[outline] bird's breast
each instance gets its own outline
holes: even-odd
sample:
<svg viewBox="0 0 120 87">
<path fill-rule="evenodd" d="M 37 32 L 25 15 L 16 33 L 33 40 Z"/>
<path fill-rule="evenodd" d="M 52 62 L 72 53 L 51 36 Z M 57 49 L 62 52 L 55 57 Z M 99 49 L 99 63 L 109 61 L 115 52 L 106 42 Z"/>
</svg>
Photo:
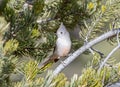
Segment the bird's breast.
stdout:
<svg viewBox="0 0 120 87">
<path fill-rule="evenodd" d="M 56 53 L 60 56 L 67 56 L 70 51 L 71 47 L 71 40 L 69 39 L 65 39 L 61 38 L 63 39 L 59 38 L 58 37 L 56 44 Z"/>
</svg>

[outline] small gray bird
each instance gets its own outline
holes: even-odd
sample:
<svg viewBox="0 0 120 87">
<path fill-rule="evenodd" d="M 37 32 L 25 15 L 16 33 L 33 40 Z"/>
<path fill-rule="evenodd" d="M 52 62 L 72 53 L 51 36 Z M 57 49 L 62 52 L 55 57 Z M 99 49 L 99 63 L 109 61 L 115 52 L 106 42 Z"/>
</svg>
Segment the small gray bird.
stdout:
<svg viewBox="0 0 120 87">
<path fill-rule="evenodd" d="M 50 62 L 55 62 L 59 60 L 59 59 L 64 57 L 67 56 L 71 49 L 71 41 L 69 33 L 66 29 L 66 28 L 62 22 L 61 24 L 57 31 L 57 39 L 55 49 L 52 55 L 46 60 L 42 63 L 42 67 L 46 65 Z"/>
</svg>

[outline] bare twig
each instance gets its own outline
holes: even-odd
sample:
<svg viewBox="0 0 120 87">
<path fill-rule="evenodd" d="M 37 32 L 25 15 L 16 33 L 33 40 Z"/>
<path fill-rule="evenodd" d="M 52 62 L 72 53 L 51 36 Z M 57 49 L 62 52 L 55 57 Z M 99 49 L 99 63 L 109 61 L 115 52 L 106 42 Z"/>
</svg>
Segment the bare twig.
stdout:
<svg viewBox="0 0 120 87">
<path fill-rule="evenodd" d="M 101 70 L 107 61 L 116 50 L 119 49 L 120 45 L 120 44 L 112 50 L 105 59 L 101 64 L 99 70 L 98 68 L 98 72 L 99 74 Z"/>
<path fill-rule="evenodd" d="M 98 50 L 93 48 L 92 46 L 91 48 L 92 50 L 98 53 L 101 57 L 102 59 L 104 55 L 104 54 Z"/>
<path fill-rule="evenodd" d="M 117 38 L 118 46 L 120 42 L 119 39 L 119 31 L 117 34 Z"/>
<path fill-rule="evenodd" d="M 76 51 L 70 56 L 65 60 L 64 61 L 63 60 L 64 64 L 65 65 L 61 64 L 55 69 L 53 73 L 55 74 L 53 75 L 57 75 L 59 73 L 66 67 L 74 60 L 81 54 L 88 49 L 94 45 L 112 36 L 118 34 L 116 33 L 120 32 L 120 28 L 118 29 L 114 29 L 106 33 L 91 41 L 85 45 L 80 48 Z"/>
<path fill-rule="evenodd" d="M 38 24 L 47 23 L 50 21 L 54 20 L 56 19 L 49 18 L 47 19 L 41 19 L 37 20 L 37 22 Z"/>
</svg>

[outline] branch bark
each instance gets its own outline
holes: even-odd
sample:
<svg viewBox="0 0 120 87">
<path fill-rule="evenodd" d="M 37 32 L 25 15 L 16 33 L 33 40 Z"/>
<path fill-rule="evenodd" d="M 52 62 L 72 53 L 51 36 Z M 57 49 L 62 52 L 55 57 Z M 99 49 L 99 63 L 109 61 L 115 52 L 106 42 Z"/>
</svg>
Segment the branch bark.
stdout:
<svg viewBox="0 0 120 87">
<path fill-rule="evenodd" d="M 93 40 L 81 47 L 73 53 L 73 54 L 63 61 L 64 63 L 63 65 L 62 63 L 54 70 L 53 74 L 56 75 L 59 73 L 73 61 L 81 54 L 88 49 L 94 45 L 112 36 L 118 34 L 116 33 L 120 32 L 120 28 L 116 29 L 114 29 L 100 36 Z"/>
</svg>

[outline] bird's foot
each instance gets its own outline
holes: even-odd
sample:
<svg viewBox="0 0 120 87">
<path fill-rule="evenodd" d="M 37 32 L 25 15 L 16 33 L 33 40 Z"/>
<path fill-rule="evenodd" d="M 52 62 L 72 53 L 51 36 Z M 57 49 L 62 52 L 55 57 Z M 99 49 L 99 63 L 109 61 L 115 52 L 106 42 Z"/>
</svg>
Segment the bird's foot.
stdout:
<svg viewBox="0 0 120 87">
<path fill-rule="evenodd" d="M 64 67 L 66 64 L 64 61 L 60 60 L 61 63 Z"/>
</svg>

